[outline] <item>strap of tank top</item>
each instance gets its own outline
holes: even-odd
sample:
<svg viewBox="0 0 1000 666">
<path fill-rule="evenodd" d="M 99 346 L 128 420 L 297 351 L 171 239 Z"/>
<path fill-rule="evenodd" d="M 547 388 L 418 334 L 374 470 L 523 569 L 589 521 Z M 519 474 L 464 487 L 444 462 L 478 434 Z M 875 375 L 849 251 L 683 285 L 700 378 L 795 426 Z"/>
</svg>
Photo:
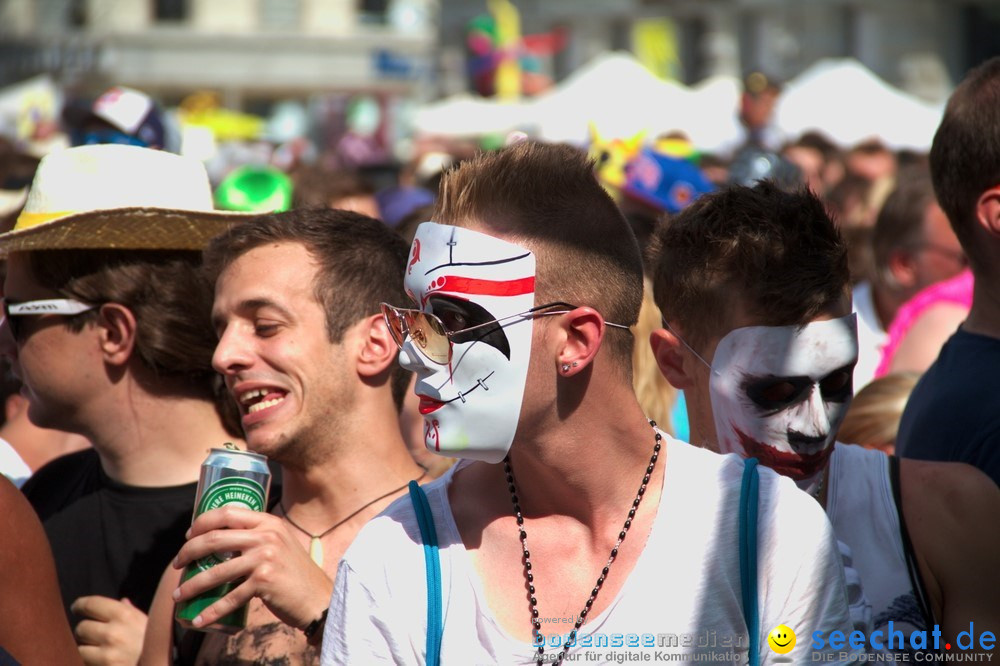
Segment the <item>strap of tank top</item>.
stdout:
<svg viewBox="0 0 1000 666">
<path fill-rule="evenodd" d="M 744 471 L 742 477 L 739 511 L 739 553 L 741 584 L 741 593 L 744 619 L 748 632 L 748 660 L 750 666 L 757 666 L 759 659 L 759 624 L 757 584 L 757 534 L 759 481 L 758 460 L 753 457 L 744 460 Z"/>
<path fill-rule="evenodd" d="M 908 573 L 913 591 L 924 620 L 926 628 L 930 628 L 936 624 L 936 619 L 926 594 L 925 587 L 911 542 L 902 507 L 900 471 L 900 459 L 892 454 L 889 458 L 889 476 L 900 529 L 900 534 Z"/>
<path fill-rule="evenodd" d="M 440 659 L 441 640 L 443 632 L 442 619 L 442 601 L 440 559 L 436 530 L 432 513 L 425 492 L 415 481 L 411 481 L 408 487 L 411 500 L 417 519 L 424 550 L 427 588 L 427 629 L 425 662 L 427 666 L 438 666 Z"/>
</svg>

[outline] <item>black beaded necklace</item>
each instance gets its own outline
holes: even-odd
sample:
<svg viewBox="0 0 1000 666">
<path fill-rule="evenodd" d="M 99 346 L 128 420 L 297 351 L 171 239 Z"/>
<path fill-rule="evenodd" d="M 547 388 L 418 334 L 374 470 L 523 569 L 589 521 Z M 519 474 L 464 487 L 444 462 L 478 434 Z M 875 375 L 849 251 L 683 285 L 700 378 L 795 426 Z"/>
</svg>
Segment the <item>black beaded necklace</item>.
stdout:
<svg viewBox="0 0 1000 666">
<path fill-rule="evenodd" d="M 651 458 L 636 496 L 629 511 L 616 543 L 583 609 L 579 614 L 574 627 L 562 649 L 551 663 L 557 666 L 561 664 L 569 648 L 576 636 L 603 585 L 620 547 L 626 536 L 651 477 L 661 446 L 662 435 L 656 431 L 656 422 L 649 420 L 650 426 L 654 429 L 655 441 Z M 508 457 L 504 457 L 504 469 L 519 531 L 524 571 L 529 593 L 528 598 L 533 627 L 533 638 L 538 642 L 541 628 L 530 559 L 530 553 L 527 547 L 527 536 L 523 525 L 524 521 L 517 494 L 513 474 Z M 544 640 L 537 650 L 537 666 L 543 666 Z"/>
</svg>

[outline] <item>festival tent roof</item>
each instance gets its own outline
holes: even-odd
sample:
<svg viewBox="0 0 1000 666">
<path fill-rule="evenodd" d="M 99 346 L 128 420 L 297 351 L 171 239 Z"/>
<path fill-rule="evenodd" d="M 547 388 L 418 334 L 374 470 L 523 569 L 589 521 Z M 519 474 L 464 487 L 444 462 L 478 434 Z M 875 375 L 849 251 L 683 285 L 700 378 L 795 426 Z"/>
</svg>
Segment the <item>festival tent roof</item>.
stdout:
<svg viewBox="0 0 1000 666">
<path fill-rule="evenodd" d="M 602 54 L 578 70 L 552 90 L 528 102 L 528 116 L 542 140 L 583 144 L 589 142 L 589 127 L 592 123 L 603 136 L 626 138 L 643 131 L 651 133 L 664 123 L 664 117 L 676 112 L 687 92 L 683 86 L 666 82 L 658 78 L 627 53 L 616 52 Z"/>
<path fill-rule="evenodd" d="M 413 121 L 414 130 L 424 134 L 453 137 L 472 137 L 505 133 L 519 128 L 526 122 L 524 103 L 505 103 L 477 97 L 463 93 L 423 106 L 415 111 Z"/>
<path fill-rule="evenodd" d="M 543 140 L 584 145 L 589 142 L 591 124 L 605 137 L 628 138 L 642 131 L 651 138 L 674 129 L 697 135 L 712 143 L 719 141 L 720 129 L 733 131 L 735 101 L 726 101 L 720 110 L 698 109 L 699 91 L 657 78 L 630 54 L 623 52 L 610 52 L 599 55 L 553 89 L 535 98 L 512 104 L 481 99 L 462 94 L 420 108 L 414 115 L 414 129 L 421 133 L 455 137 L 502 133 L 519 128 Z"/>
<path fill-rule="evenodd" d="M 716 76 L 690 87 L 657 78 L 627 52 L 610 52 L 599 55 L 546 94 L 511 105 L 462 94 L 421 108 L 415 115 L 414 129 L 421 133 L 448 136 L 470 136 L 504 133 L 518 128 L 543 140 L 587 145 L 591 124 L 605 137 L 628 138 L 644 131 L 648 140 L 673 131 L 683 131 L 700 151 L 730 154 L 746 136 L 737 117 L 742 84 L 733 76 Z M 844 148 L 875 137 L 894 149 L 928 150 L 943 109 L 890 86 L 854 59 L 822 60 L 785 85 L 775 111 L 775 125 L 781 134 L 792 139 L 808 131 L 819 131 Z"/>
<path fill-rule="evenodd" d="M 929 150 L 944 108 L 930 104 L 889 85 L 860 63 L 852 59 L 827 59 L 819 62 L 785 85 L 776 107 L 775 124 L 788 136 L 794 137 L 811 130 L 821 132 L 841 147 L 849 147 L 869 139 L 879 139 L 891 149 Z"/>
</svg>

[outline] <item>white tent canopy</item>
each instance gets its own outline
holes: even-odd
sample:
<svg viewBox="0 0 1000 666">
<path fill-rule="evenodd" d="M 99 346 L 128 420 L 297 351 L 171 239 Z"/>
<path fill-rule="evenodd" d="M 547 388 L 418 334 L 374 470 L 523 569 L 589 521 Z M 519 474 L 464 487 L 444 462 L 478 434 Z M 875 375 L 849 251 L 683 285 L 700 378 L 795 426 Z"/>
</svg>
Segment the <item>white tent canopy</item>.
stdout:
<svg viewBox="0 0 1000 666">
<path fill-rule="evenodd" d="M 415 128 L 419 133 L 452 137 L 472 137 L 490 134 L 502 134 L 518 128 L 522 125 L 525 114 L 525 105 L 521 103 L 502 103 L 463 93 L 423 106 L 415 111 L 413 122 Z"/>
<path fill-rule="evenodd" d="M 925 102 L 886 83 L 857 61 L 850 59 L 820 61 L 785 86 L 775 112 L 775 124 L 788 136 L 797 136 L 808 131 L 820 131 L 838 145 L 848 147 L 869 139 L 877 139 L 893 149 L 929 150 L 934 134 L 940 121 L 943 109 Z"/>
<path fill-rule="evenodd" d="M 684 132 L 701 152 L 730 153 L 745 137 L 737 117 L 741 86 L 735 77 L 713 77 L 692 87 L 658 79 L 627 52 L 602 53 L 550 91 L 533 99 L 511 104 L 460 95 L 424 107 L 415 114 L 414 128 L 418 133 L 466 137 L 521 129 L 540 139 L 584 145 L 589 141 L 589 127 L 592 123 L 604 137 L 628 138 L 644 131 L 648 140 L 672 131 Z M 943 110 L 887 85 L 856 60 L 822 60 L 785 86 L 776 109 L 775 124 L 782 135 L 793 138 L 807 131 L 817 130 L 845 149 L 869 138 L 878 138 L 892 149 L 928 150 Z"/>
</svg>

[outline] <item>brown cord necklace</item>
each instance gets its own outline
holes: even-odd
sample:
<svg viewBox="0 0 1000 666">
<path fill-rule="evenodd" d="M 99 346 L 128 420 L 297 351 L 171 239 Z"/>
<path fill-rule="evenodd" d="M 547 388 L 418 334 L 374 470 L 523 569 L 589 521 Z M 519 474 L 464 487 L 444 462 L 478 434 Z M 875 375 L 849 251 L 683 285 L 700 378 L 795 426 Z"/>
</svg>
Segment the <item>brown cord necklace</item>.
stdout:
<svg viewBox="0 0 1000 666">
<path fill-rule="evenodd" d="M 286 520 L 295 528 L 310 538 L 309 556 L 318 566 L 322 567 L 324 559 L 324 553 L 321 539 L 375 503 L 407 487 L 409 482 L 407 483 L 371 500 L 324 531 L 318 534 L 311 533 L 292 520 L 284 506 L 282 501 L 279 501 L 279 506 Z M 414 480 L 419 483 L 427 474 L 426 470 Z"/>
</svg>

